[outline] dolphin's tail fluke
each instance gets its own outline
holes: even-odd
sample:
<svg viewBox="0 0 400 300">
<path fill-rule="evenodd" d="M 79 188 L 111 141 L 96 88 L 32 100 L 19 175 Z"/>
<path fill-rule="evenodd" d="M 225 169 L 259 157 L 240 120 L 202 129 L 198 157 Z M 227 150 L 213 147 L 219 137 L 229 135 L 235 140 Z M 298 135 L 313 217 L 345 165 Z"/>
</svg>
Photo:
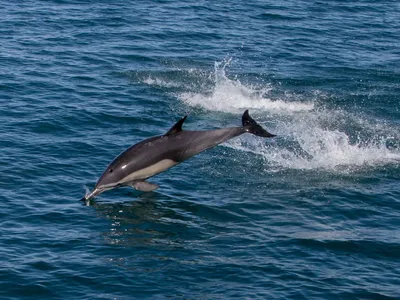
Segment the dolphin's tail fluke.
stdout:
<svg viewBox="0 0 400 300">
<path fill-rule="evenodd" d="M 268 132 L 259 125 L 255 120 L 250 117 L 248 110 L 247 110 L 243 113 L 242 118 L 242 124 L 246 131 L 255 135 L 262 137 L 272 137 L 277 136 Z"/>
</svg>

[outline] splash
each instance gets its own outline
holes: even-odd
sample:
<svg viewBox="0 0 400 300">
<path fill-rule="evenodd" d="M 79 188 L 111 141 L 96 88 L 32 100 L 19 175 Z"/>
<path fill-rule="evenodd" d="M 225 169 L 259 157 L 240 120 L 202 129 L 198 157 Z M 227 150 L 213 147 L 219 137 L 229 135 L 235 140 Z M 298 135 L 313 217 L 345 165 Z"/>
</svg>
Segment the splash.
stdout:
<svg viewBox="0 0 400 300">
<path fill-rule="evenodd" d="M 310 102 L 305 103 L 292 101 L 279 100 L 272 100 L 266 96 L 274 88 L 269 85 L 261 87 L 247 86 L 241 83 L 239 79 L 232 80 L 226 76 L 225 69 L 231 60 L 225 63 L 215 63 L 215 69 L 214 73 L 215 79 L 215 85 L 211 91 L 203 92 L 184 92 L 179 95 L 180 100 L 190 106 L 201 107 L 209 110 L 236 113 L 248 108 L 259 109 L 270 111 L 285 111 L 289 112 L 308 111 L 314 109 L 314 104 Z"/>
<path fill-rule="evenodd" d="M 342 119 L 346 117 L 354 123 L 358 121 L 356 116 L 349 113 L 344 115 L 334 111 L 317 111 L 308 113 L 307 117 L 303 116 L 276 120 L 277 125 L 274 131 L 278 136 L 277 141 L 271 143 L 245 136 L 229 141 L 226 146 L 243 151 L 255 153 L 262 156 L 269 166 L 273 167 L 277 170 L 284 169 L 322 169 L 337 172 L 348 173 L 365 167 L 378 166 L 388 164 L 398 164 L 400 160 L 400 150 L 399 137 L 395 135 L 395 129 L 388 127 L 385 132 L 373 136 L 365 135 L 361 132 L 355 132 L 351 126 L 341 129 L 336 128 L 338 113 Z M 365 131 L 378 133 L 374 124 L 369 124 L 364 127 Z"/>
<path fill-rule="evenodd" d="M 372 167 L 388 164 L 398 164 L 400 160 L 400 138 L 398 125 L 390 125 L 365 115 L 361 112 L 352 112 L 344 111 L 338 108 L 329 108 L 322 105 L 327 99 L 326 95 L 317 90 L 312 93 L 312 99 L 301 99 L 271 84 L 255 85 L 244 84 L 237 78 L 229 79 L 225 71 L 231 60 L 215 64 L 214 72 L 206 76 L 204 72 L 190 72 L 191 76 L 187 83 L 187 71 L 182 70 L 181 82 L 178 75 L 173 78 L 165 77 L 148 77 L 144 82 L 151 85 L 169 87 L 178 87 L 180 91 L 175 94 L 182 102 L 191 107 L 197 107 L 207 110 L 232 113 L 236 115 L 241 114 L 245 109 L 249 109 L 253 116 L 271 132 L 278 135 L 275 139 L 266 141 L 248 135 L 244 135 L 225 144 L 227 146 L 242 151 L 254 153 L 263 157 L 268 170 L 303 169 L 319 169 L 337 172 L 350 172 L 365 167 Z M 276 97 L 271 97 L 277 93 L 282 96 Z"/>
<path fill-rule="evenodd" d="M 214 73 L 215 86 L 209 91 L 197 93 L 193 92 L 185 92 L 180 95 L 180 99 L 188 105 L 199 107 L 209 110 L 236 113 L 240 113 L 245 109 L 249 109 L 269 123 L 264 126 L 277 135 L 276 141 L 268 142 L 245 135 L 230 141 L 226 145 L 232 148 L 261 155 L 269 166 L 276 170 L 289 169 L 320 169 L 338 172 L 350 172 L 366 166 L 374 166 L 391 163 L 398 163 L 400 159 L 400 150 L 398 129 L 383 125 L 377 120 L 372 120 L 353 113 L 318 106 L 314 102 L 297 101 L 289 94 L 283 99 L 272 100 L 267 96 L 275 88 L 271 85 L 261 87 L 247 86 L 237 79 L 232 80 L 227 77 L 225 70 L 230 61 L 223 63 L 216 63 Z M 324 98 L 317 90 L 314 95 Z M 274 124 L 275 128 L 271 128 L 270 124 Z"/>
</svg>

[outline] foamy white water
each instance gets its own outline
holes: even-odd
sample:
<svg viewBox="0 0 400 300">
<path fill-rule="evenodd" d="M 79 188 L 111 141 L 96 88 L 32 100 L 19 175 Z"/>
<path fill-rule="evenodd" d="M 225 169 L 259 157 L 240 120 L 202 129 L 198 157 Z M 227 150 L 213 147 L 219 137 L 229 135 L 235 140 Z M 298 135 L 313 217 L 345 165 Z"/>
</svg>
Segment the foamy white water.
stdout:
<svg viewBox="0 0 400 300">
<path fill-rule="evenodd" d="M 336 171 L 351 171 L 355 168 L 366 166 L 373 166 L 391 163 L 400 163 L 400 151 L 397 149 L 389 149 L 386 145 L 386 141 L 383 137 L 380 142 L 367 142 L 351 143 L 349 137 L 345 132 L 324 130 L 317 127 L 311 130 L 299 132 L 286 136 L 279 135 L 276 139 L 283 138 L 291 138 L 291 146 L 283 146 L 274 142 L 266 142 L 255 138 L 247 137 L 242 137 L 228 141 L 225 145 L 234 149 L 254 153 L 260 155 L 265 158 L 267 164 L 279 169 L 283 168 L 298 169 L 320 169 Z"/>
<path fill-rule="evenodd" d="M 225 71 L 226 64 L 222 65 L 216 62 L 215 67 L 215 85 L 213 89 L 209 91 L 193 92 L 184 92 L 179 95 L 180 100 L 190 106 L 201 107 L 210 110 L 228 112 L 239 112 L 249 108 L 257 109 L 261 109 L 269 111 L 286 111 L 290 112 L 303 111 L 308 111 L 314 109 L 314 104 L 310 102 L 306 103 L 286 101 L 280 99 L 276 100 L 272 100 L 266 96 L 273 87 L 269 86 L 268 85 L 260 88 L 250 87 L 243 84 L 238 79 L 232 80 L 227 77 Z"/>
<path fill-rule="evenodd" d="M 320 109 L 295 115 L 283 114 L 276 116 L 276 127 L 267 129 L 278 135 L 273 142 L 262 140 L 247 136 L 243 136 L 237 139 L 229 141 L 226 145 L 235 149 L 252 152 L 263 156 L 268 164 L 279 168 L 302 169 L 321 169 L 348 172 L 366 166 L 378 166 L 383 164 L 400 163 L 399 133 L 393 128 L 368 123 L 354 114 L 334 110 Z M 350 124 L 363 124 L 364 130 L 374 135 L 355 132 Z M 347 126 L 337 126 L 343 121 Z"/>
</svg>

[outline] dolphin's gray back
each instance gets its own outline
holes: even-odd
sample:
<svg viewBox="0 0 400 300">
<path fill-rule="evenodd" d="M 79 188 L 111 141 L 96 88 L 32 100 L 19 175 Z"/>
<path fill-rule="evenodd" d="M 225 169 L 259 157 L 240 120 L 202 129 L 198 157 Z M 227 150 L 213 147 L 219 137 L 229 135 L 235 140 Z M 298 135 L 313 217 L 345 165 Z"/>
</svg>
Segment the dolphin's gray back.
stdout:
<svg viewBox="0 0 400 300">
<path fill-rule="evenodd" d="M 158 173 L 176 164 L 180 163 L 205 150 L 213 147 L 245 132 L 241 126 L 237 128 L 231 128 L 206 131 L 181 131 L 172 135 L 158 136 L 150 138 L 132 146 L 119 155 L 107 168 L 97 182 L 95 186 L 100 186 L 118 183 L 119 182 L 130 175 L 155 165 L 161 162 L 168 162 L 156 172 Z"/>
<path fill-rule="evenodd" d="M 205 131 L 183 131 L 171 137 L 176 143 L 181 145 L 174 154 L 175 155 L 174 160 L 178 162 L 181 162 L 203 151 L 213 147 L 226 141 L 236 136 L 243 134 L 245 131 L 241 126 L 236 128 L 230 128 L 213 130 Z"/>
<path fill-rule="evenodd" d="M 241 127 L 231 128 L 203 131 L 182 131 L 172 135 L 154 137 L 146 140 L 127 149 L 119 159 L 122 162 L 126 162 L 132 165 L 130 171 L 136 171 L 164 159 L 169 159 L 179 163 L 207 149 L 211 148 L 245 132 L 245 130 Z"/>
</svg>

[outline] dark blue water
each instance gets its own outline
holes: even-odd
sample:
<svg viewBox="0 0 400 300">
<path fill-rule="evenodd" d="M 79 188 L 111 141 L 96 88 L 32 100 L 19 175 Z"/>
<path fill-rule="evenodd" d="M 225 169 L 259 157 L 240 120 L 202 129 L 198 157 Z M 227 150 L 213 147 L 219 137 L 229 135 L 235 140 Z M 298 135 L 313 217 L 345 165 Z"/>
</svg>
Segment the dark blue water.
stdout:
<svg viewBox="0 0 400 300">
<path fill-rule="evenodd" d="M 400 299 L 400 6 L 398 1 L 192 1 L 32 1 L 0 1 L 0 150 L 0 297 L 4 299 L 225 299 Z M 206 152 L 151 179 L 161 187 L 155 192 L 145 193 L 126 188 L 105 192 L 87 207 L 78 201 L 94 184 L 110 161 L 127 147 L 146 138 L 164 133 L 183 115 L 189 115 L 183 128 L 204 130 L 240 125 L 240 116 L 246 108 L 266 128 L 279 136 L 268 140 L 246 134 Z"/>
</svg>

